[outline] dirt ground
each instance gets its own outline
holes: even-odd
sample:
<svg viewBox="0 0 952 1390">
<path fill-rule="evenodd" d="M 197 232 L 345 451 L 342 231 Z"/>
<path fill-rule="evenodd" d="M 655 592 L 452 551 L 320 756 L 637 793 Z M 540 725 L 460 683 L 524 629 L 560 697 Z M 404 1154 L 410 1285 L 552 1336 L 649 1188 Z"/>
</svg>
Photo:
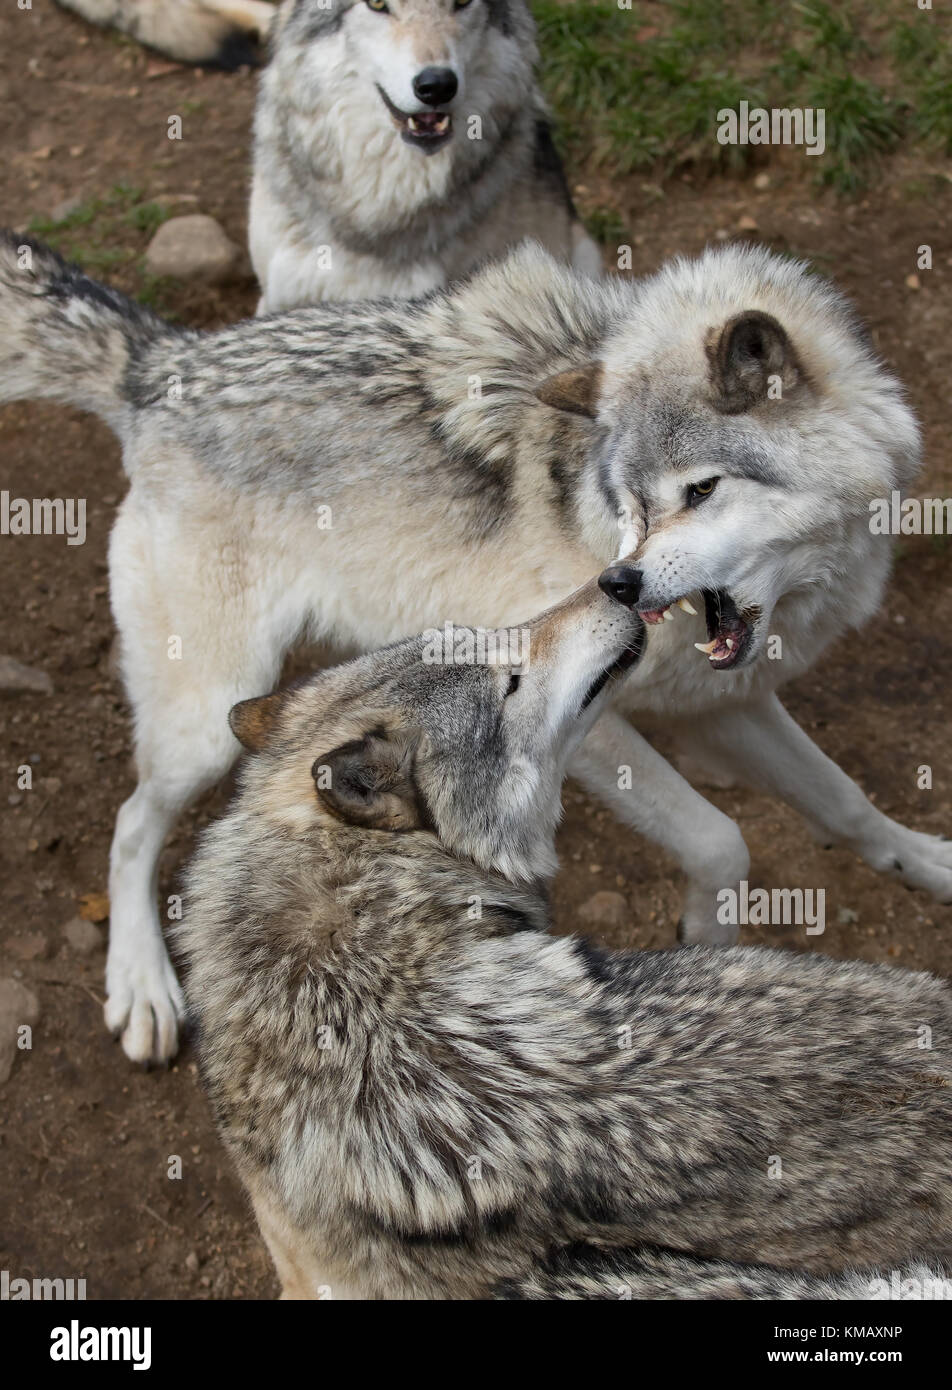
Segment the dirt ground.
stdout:
<svg viewBox="0 0 952 1390">
<path fill-rule="evenodd" d="M 62 934 L 84 894 L 105 892 L 112 817 L 131 787 L 129 718 L 108 658 L 112 639 L 106 576 L 107 536 L 125 486 L 116 442 L 103 424 L 77 411 L 22 405 L 1 412 L 2 485 L 16 495 L 88 498 L 86 545 L 68 547 L 63 537 L 0 539 L 0 651 L 49 672 L 54 694 L 0 696 L 0 873 L 0 976 L 16 976 L 36 992 L 42 1008 L 32 1051 L 20 1054 L 0 1098 L 0 1266 L 19 1276 L 86 1276 L 88 1298 L 259 1298 L 277 1292 L 271 1266 L 215 1136 L 187 1045 L 169 1072 L 135 1071 L 102 1026 L 103 950 L 78 955 Z M 218 218 L 235 242 L 244 242 L 253 74 L 204 74 L 156 63 L 129 43 L 93 31 L 41 0 L 29 11 L 7 6 L 0 15 L 3 164 L 0 223 L 17 226 L 130 180 L 177 212 L 202 211 Z M 923 495 L 952 495 L 948 395 L 952 366 L 952 258 L 949 167 L 934 157 L 894 155 L 868 192 L 852 204 L 815 191 L 806 162 L 793 156 L 766 167 L 768 181 L 683 178 L 663 189 L 638 179 L 609 185 L 591 170 L 570 170 L 580 202 L 612 200 L 632 230 L 635 273 L 651 269 L 670 253 L 698 251 L 707 241 L 742 234 L 812 258 L 854 297 L 885 357 L 901 374 L 926 431 Z M 905 539 L 882 613 L 865 631 L 840 643 L 818 670 L 788 690 L 787 703 L 799 721 L 888 814 L 925 831 L 952 832 L 952 599 L 948 543 Z M 739 822 L 753 854 L 752 884 L 825 887 L 827 931 L 807 939 L 802 928 L 747 930 L 744 938 L 951 973 L 952 912 L 877 876 L 844 852 L 819 850 L 792 812 L 748 792 L 711 790 L 712 799 Z M 569 785 L 555 898 L 560 929 L 572 929 L 578 909 L 601 889 L 622 893 L 631 912 L 627 925 L 600 933 L 610 946 L 660 947 L 673 942 L 681 885 L 672 865 Z M 254 308 L 254 286 L 247 263 L 229 285 L 174 293 L 168 302 L 182 321 L 206 325 L 237 319 Z M 197 827 L 220 805 L 221 791 L 180 826 L 163 859 L 162 893 L 171 893 Z M 167 116 L 184 112 L 184 140 L 166 139 Z M 17 767 L 32 764 L 34 790 L 17 792 Z M 916 272 L 917 247 L 932 246 L 935 268 Z M 933 790 L 916 790 L 919 765 L 933 767 Z M 170 1155 L 183 1159 L 182 1181 L 167 1178 Z M 132 268 L 111 277 L 133 289 Z"/>
</svg>

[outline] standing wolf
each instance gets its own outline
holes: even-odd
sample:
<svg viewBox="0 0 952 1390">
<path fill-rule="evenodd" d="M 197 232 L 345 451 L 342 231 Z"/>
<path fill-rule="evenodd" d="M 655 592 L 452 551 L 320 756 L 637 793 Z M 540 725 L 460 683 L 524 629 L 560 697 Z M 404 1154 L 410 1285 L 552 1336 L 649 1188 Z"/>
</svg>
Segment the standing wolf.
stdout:
<svg viewBox="0 0 952 1390">
<path fill-rule="evenodd" d="M 276 23 L 270 63 L 263 74 L 256 114 L 254 175 L 249 227 L 250 253 L 263 291 L 259 312 L 280 310 L 331 299 L 417 296 L 444 284 L 531 235 L 555 255 L 594 277 L 600 273 L 600 253 L 579 223 L 551 137 L 547 114 L 534 74 L 538 59 L 534 24 L 526 0 L 331 0 L 287 0 Z"/>
<path fill-rule="evenodd" d="M 577 217 L 550 131 L 548 114 L 535 77 L 538 55 L 534 22 L 526 0 L 286 0 L 269 27 L 270 7 L 252 0 L 63 0 L 96 23 L 112 23 L 173 55 L 196 60 L 213 35 L 227 57 L 237 55 L 248 27 L 269 28 L 271 57 L 260 82 L 255 122 L 254 167 L 249 222 L 250 252 L 262 292 L 258 312 L 265 313 L 335 299 L 417 296 L 445 284 L 530 236 L 586 275 L 600 276 L 601 255 Z"/>
<path fill-rule="evenodd" d="M 872 865 L 948 902 L 952 899 L 952 845 L 891 821 L 811 742 L 779 704 L 776 688 L 809 667 L 835 637 L 874 614 L 890 568 L 890 538 L 870 534 L 868 502 L 910 482 L 918 461 L 918 431 L 897 382 L 878 361 L 838 293 L 799 264 L 740 246 L 673 263 L 645 282 L 591 282 L 531 246 L 424 301 L 322 305 L 201 334 L 172 326 L 66 265 L 47 248 L 9 235 L 0 242 L 0 400 L 44 398 L 98 411 L 120 435 L 130 484 L 110 542 L 111 588 L 126 686 L 134 709 L 139 787 L 119 812 L 111 858 L 107 1020 L 133 1059 L 173 1053 L 180 997 L 155 907 L 158 852 L 181 809 L 226 771 L 238 751 L 223 717 L 234 702 L 274 687 L 287 649 L 305 637 L 366 650 L 447 619 L 494 628 L 555 602 L 621 555 L 612 581 L 649 623 L 645 655 L 574 759 L 572 771 L 628 824 L 671 853 L 688 877 L 680 937 L 687 943 L 737 939 L 717 918 L 717 893 L 748 877 L 749 856 L 738 826 L 695 792 L 624 716 L 663 719 L 682 742 L 798 808 L 826 840 L 847 845 Z"/>
<path fill-rule="evenodd" d="M 429 1298 L 885 1298 L 884 1272 L 906 1260 L 937 1262 L 952 1253 L 952 996 L 929 975 L 756 948 L 607 954 L 576 938 L 552 939 L 543 885 L 555 870 L 554 836 L 565 764 L 643 644 L 642 622 L 593 583 L 519 632 L 517 666 L 494 645 L 482 665 L 471 662 L 480 634 L 455 632 L 441 649 L 428 633 L 233 710 L 232 727 L 252 753 L 229 813 L 206 833 L 188 877 L 180 938 L 191 963 L 187 986 L 204 1076 L 223 1135 L 250 1194 L 288 1297 Z M 932 1284 L 928 1266 L 917 1271 L 924 1297 L 950 1296 L 952 1283 Z"/>
</svg>

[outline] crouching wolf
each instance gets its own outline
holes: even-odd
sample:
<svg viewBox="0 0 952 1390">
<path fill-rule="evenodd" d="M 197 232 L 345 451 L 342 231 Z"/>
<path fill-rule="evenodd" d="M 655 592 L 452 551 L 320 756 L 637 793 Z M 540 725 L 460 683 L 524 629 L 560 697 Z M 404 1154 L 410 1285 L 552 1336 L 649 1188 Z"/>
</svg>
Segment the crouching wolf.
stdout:
<svg viewBox="0 0 952 1390">
<path fill-rule="evenodd" d="M 555 870 L 554 836 L 565 764 L 644 645 L 641 619 L 592 584 L 526 626 L 518 660 L 431 664 L 424 634 L 232 710 L 231 727 L 249 750 L 230 812 L 206 833 L 188 877 L 180 939 L 190 962 L 187 989 L 204 1077 L 223 1136 L 250 1193 L 287 1297 L 428 1298 L 857 1298 L 884 1288 L 875 1271 L 909 1260 L 936 1262 L 952 1251 L 952 996 L 928 975 L 752 947 L 608 954 L 576 938 L 552 938 L 544 885 Z"/>
<path fill-rule="evenodd" d="M 596 282 L 574 275 L 532 246 L 423 301 L 321 305 L 201 334 L 175 327 L 67 266 L 46 247 L 10 236 L 0 243 L 0 401 L 41 397 L 98 411 L 118 432 L 131 485 L 110 540 L 111 589 L 125 681 L 134 711 L 139 787 L 118 814 L 110 867 L 111 922 L 106 1018 L 133 1059 L 172 1055 L 181 996 L 162 939 L 153 891 L 158 853 L 181 809 L 225 772 L 238 752 L 224 715 L 237 700 L 274 687 L 287 650 L 304 637 L 364 651 L 445 621 L 503 627 L 566 596 L 619 555 L 627 560 L 609 579 L 649 620 L 645 654 L 573 760 L 572 771 L 628 824 L 671 852 L 688 877 L 680 937 L 687 943 L 734 941 L 737 928 L 718 922 L 718 893 L 748 877 L 749 857 L 737 825 L 699 795 L 624 717 L 664 720 L 681 743 L 793 804 L 826 840 L 846 844 L 871 864 L 947 902 L 952 898 L 952 845 L 889 820 L 809 739 L 779 705 L 776 688 L 808 667 L 836 636 L 875 612 L 889 571 L 890 538 L 870 534 L 868 503 L 910 480 L 917 460 L 918 432 L 896 381 L 875 358 L 838 293 L 798 264 L 737 246 L 672 264 L 645 282 Z M 781 644 L 783 660 L 766 659 L 768 637 Z"/>
</svg>

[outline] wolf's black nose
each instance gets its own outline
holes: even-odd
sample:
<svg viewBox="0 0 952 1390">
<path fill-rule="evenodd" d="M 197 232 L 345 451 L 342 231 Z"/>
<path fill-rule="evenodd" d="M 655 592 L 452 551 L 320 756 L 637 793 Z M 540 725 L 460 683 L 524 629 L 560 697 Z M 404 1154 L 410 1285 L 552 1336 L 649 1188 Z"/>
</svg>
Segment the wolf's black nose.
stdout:
<svg viewBox="0 0 952 1390">
<path fill-rule="evenodd" d="M 414 93 L 421 102 L 434 107 L 449 103 L 456 95 L 458 88 L 458 80 L 454 71 L 448 68 L 434 67 L 427 67 L 417 74 L 412 83 Z"/>
<path fill-rule="evenodd" d="M 628 608 L 634 608 L 640 595 L 642 583 L 642 571 L 620 562 L 608 568 L 600 576 L 598 580 L 599 587 L 611 598 Z"/>
</svg>

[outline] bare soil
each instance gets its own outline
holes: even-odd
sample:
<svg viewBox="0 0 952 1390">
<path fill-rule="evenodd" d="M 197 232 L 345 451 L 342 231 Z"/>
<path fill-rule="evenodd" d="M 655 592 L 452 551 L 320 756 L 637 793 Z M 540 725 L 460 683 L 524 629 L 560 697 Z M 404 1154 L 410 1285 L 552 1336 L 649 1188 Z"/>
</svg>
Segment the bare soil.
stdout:
<svg viewBox="0 0 952 1390">
<path fill-rule="evenodd" d="M 19 404 L 2 411 L 2 484 L 16 495 L 88 498 L 87 544 L 70 548 L 62 537 L 0 539 L 0 651 L 47 670 L 56 689 L 48 696 L 0 696 L 0 864 L 0 975 L 15 975 L 36 992 L 42 1009 L 32 1051 L 18 1055 L 0 1110 L 0 1267 L 25 1277 L 86 1276 L 89 1298 L 261 1298 L 277 1292 L 271 1266 L 212 1127 L 188 1045 L 167 1073 L 134 1070 L 102 1026 L 103 950 L 81 957 L 62 935 L 84 894 L 105 892 L 112 817 L 132 786 L 129 719 L 109 658 L 112 635 L 106 576 L 107 534 L 125 487 L 116 441 L 103 424 L 77 411 Z M 4 127 L 1 223 L 21 228 L 71 200 L 103 196 L 120 181 L 137 184 L 178 212 L 205 211 L 243 244 L 254 75 L 200 73 L 159 63 L 127 42 L 93 31 L 44 0 L 28 11 L 7 6 L 0 17 L 0 99 Z M 936 157 L 906 152 L 891 159 L 866 195 L 851 203 L 815 191 L 808 160 L 785 159 L 768 166 L 769 184 L 687 177 L 663 189 L 642 180 L 606 181 L 594 170 L 570 170 L 580 203 L 613 202 L 631 226 L 635 274 L 652 269 L 666 256 L 739 233 L 812 258 L 854 297 L 886 359 L 898 370 L 923 421 L 927 447 L 923 495 L 952 495 L 947 395 L 952 366 L 950 169 Z M 952 600 L 947 542 L 905 539 L 882 613 L 864 632 L 841 642 L 817 670 L 788 690 L 787 703 L 800 722 L 890 816 L 934 833 L 952 831 Z M 748 930 L 744 938 L 948 973 L 952 964 L 952 912 L 877 876 L 845 852 L 819 850 L 792 811 L 744 790 L 710 790 L 711 798 L 740 823 L 752 851 L 755 885 L 825 887 L 828 930 L 808 939 L 801 928 Z M 680 896 L 679 875 L 658 851 L 637 841 L 570 784 L 555 899 L 560 930 L 576 926 L 578 909 L 599 890 L 620 892 L 629 906 L 628 922 L 601 935 L 610 946 L 659 947 L 672 943 Z M 173 291 L 167 305 L 185 322 L 203 326 L 232 321 L 252 311 L 256 292 L 246 263 L 225 286 Z M 196 829 L 221 804 L 222 790 L 182 823 L 164 855 L 162 893 L 172 892 Z M 184 140 L 167 140 L 167 117 L 183 113 Z M 916 272 L 917 247 L 932 246 L 935 268 Z M 17 768 L 32 765 L 34 790 L 17 792 Z M 110 278 L 135 291 L 136 271 L 127 265 Z M 933 789 L 917 791 L 917 768 L 933 767 Z M 182 1181 L 167 1177 L 171 1154 L 182 1158 Z"/>
</svg>

